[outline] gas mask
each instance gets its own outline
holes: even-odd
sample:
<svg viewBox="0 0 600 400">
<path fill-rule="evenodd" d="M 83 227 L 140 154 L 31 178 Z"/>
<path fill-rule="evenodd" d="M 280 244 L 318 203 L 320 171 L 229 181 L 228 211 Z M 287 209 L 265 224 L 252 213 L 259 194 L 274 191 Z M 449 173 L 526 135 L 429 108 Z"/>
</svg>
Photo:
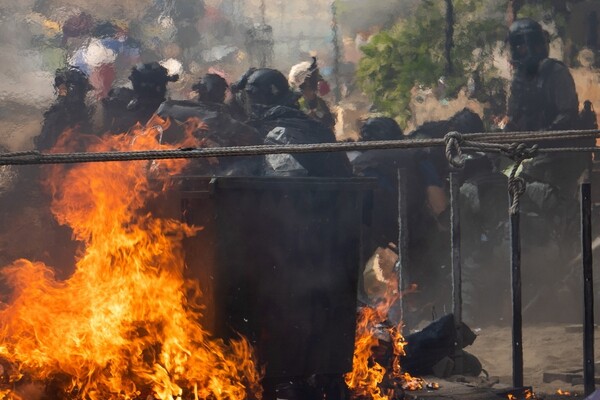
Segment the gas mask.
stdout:
<svg viewBox="0 0 600 400">
<path fill-rule="evenodd" d="M 511 56 L 511 62 L 516 68 L 529 74 L 535 74 L 542 60 L 548 57 L 548 39 L 541 26 L 537 22 L 530 19 L 524 18 L 515 21 L 511 26 L 509 31 L 508 42 L 510 46 Z"/>
</svg>

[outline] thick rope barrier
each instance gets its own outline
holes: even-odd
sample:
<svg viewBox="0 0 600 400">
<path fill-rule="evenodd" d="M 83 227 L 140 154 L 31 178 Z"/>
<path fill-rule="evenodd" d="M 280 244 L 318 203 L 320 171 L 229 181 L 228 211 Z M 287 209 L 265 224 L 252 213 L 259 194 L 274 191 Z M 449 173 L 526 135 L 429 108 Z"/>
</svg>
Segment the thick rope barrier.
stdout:
<svg viewBox="0 0 600 400">
<path fill-rule="evenodd" d="M 485 133 L 463 134 L 451 132 L 441 139 L 421 139 L 356 142 L 347 142 L 283 145 L 264 145 L 206 148 L 183 148 L 179 149 L 120 152 L 43 153 L 35 151 L 27 151 L 7 153 L 0 153 L 0 165 L 60 164 L 73 163 L 172 159 L 186 159 L 215 157 L 252 156 L 272 154 L 290 154 L 324 152 L 355 151 L 378 149 L 403 149 L 445 146 L 448 159 L 453 168 L 461 168 L 464 164 L 463 151 L 473 151 L 506 154 L 511 152 L 510 148 L 517 142 L 548 141 L 571 139 L 594 138 L 600 137 L 600 130 L 580 131 L 570 131 Z M 565 147 L 561 148 L 545 148 L 537 150 L 538 153 L 569 152 L 599 152 L 600 148 L 588 147 Z"/>
</svg>

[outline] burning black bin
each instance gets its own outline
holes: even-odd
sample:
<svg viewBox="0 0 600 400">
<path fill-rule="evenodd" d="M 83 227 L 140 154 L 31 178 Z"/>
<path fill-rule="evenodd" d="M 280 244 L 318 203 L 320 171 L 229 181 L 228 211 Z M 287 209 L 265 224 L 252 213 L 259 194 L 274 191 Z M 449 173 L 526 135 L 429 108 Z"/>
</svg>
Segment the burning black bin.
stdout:
<svg viewBox="0 0 600 400">
<path fill-rule="evenodd" d="M 254 344 L 262 364 L 266 365 L 266 378 L 275 378 L 344 373 L 351 370 L 354 343 L 357 287 L 361 257 L 362 230 L 368 215 L 365 199 L 369 197 L 374 184 L 373 180 L 360 178 L 283 178 L 277 177 L 235 178 L 180 177 L 178 181 L 183 214 L 186 222 L 205 227 L 197 236 L 188 240 L 184 245 L 190 275 L 199 280 L 207 303 L 206 324 L 218 337 L 229 338 L 241 333 Z"/>
</svg>

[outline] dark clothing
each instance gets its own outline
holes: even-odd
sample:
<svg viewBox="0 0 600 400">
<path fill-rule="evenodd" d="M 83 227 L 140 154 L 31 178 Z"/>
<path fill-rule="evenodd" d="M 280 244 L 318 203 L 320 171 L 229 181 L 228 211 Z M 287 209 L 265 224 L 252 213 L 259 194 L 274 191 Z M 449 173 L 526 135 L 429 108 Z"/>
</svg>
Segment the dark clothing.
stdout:
<svg viewBox="0 0 600 400">
<path fill-rule="evenodd" d="M 453 359 L 458 351 L 456 344 L 461 342 L 462 348 L 472 345 L 476 339 L 476 334 L 462 321 L 459 328 L 456 327 L 453 314 L 447 314 L 416 333 L 406 336 L 407 344 L 404 349 L 406 354 L 401 359 L 402 369 L 409 373 L 417 376 L 434 374 L 434 365 L 446 357 Z M 482 370 L 482 366 L 478 359 L 468 353 L 463 352 L 463 371 L 455 368 L 446 375 L 441 376 L 457 375 L 479 376 Z"/>
<path fill-rule="evenodd" d="M 520 131 L 555 130 L 571 129 L 577 126 L 579 103 L 574 81 L 567 67 L 559 61 L 547 58 L 541 62 L 538 71 L 534 76 L 520 70 L 516 71 L 511 84 L 511 93 L 508 103 L 508 116 L 510 120 L 511 128 Z"/>
<path fill-rule="evenodd" d="M 447 119 L 442 121 L 438 121 L 428 122 L 420 126 L 408 135 L 408 140 L 419 139 L 442 138 L 452 130 L 450 122 Z M 448 178 L 450 167 L 443 148 L 434 147 L 423 150 L 428 153 L 430 159 L 438 175 L 444 179 Z"/>
<path fill-rule="evenodd" d="M 521 175 L 527 182 L 527 188 L 522 200 L 523 264 L 531 266 L 523 273 L 523 287 L 527 288 L 525 301 L 530 304 L 524 307 L 524 313 L 532 312 L 538 318 L 550 318 L 555 321 L 560 318 L 559 311 L 565 304 L 554 293 L 550 296 L 542 293 L 542 288 L 560 281 L 568 272 L 565 268 L 578 251 L 577 203 L 579 179 L 591 165 L 591 156 L 585 153 L 554 153 L 540 155 L 524 162 Z M 508 106 L 509 123 L 505 129 L 519 131 L 566 130 L 579 128 L 579 102 L 574 82 L 569 70 L 564 64 L 556 60 L 547 58 L 542 60 L 535 74 L 529 74 L 519 69 L 514 74 Z M 565 139 L 540 143 L 541 148 L 581 146 L 594 146 L 594 139 Z M 553 310 L 552 315 L 543 315 L 548 310 Z"/>
<path fill-rule="evenodd" d="M 258 133 L 254 128 L 231 117 L 227 106 L 219 103 L 188 101 L 167 100 L 161 104 L 156 112 L 161 117 L 169 117 L 180 123 L 187 121 L 190 118 L 197 118 L 205 124 L 205 129 L 198 133 L 200 138 L 206 138 L 218 145 L 223 147 L 230 146 L 256 145 L 262 144 L 262 140 Z"/>
<path fill-rule="evenodd" d="M 103 116 L 104 130 L 116 134 L 123 133 L 128 131 L 139 122 L 142 126 L 145 125 L 165 99 L 163 98 L 140 98 L 132 89 L 126 88 L 113 88 L 102 102 L 104 114 Z"/>
<path fill-rule="evenodd" d="M 467 161 L 464 171 L 464 181 L 460 188 L 460 208 L 462 261 L 463 271 L 463 297 L 464 317 L 467 323 L 477 325 L 499 323 L 509 317 L 510 281 L 506 267 L 509 263 L 508 220 L 507 216 L 508 202 L 508 188 L 507 177 L 503 174 L 492 170 L 490 161 L 485 167 L 486 156 L 476 159 Z"/>
<path fill-rule="evenodd" d="M 326 102 L 320 97 L 316 96 L 313 100 L 309 101 L 301 97 L 299 101 L 300 109 L 312 118 L 320 122 L 327 127 L 333 130 L 334 129 L 336 120 L 334 116 L 331 112 Z"/>
<path fill-rule="evenodd" d="M 406 169 L 406 187 L 410 189 L 407 198 L 407 224 L 409 235 L 409 248 L 415 246 L 426 238 L 429 231 L 435 224 L 435 220 L 427 209 L 426 202 L 426 194 L 427 182 L 442 181 L 437 176 L 431 177 L 431 164 L 422 151 L 418 150 L 399 149 L 391 150 L 367 150 L 353 160 L 352 165 L 356 175 L 378 178 L 378 186 L 374 197 L 373 224 L 375 242 L 373 248 L 386 247 L 388 243 L 398 243 L 399 228 L 398 223 L 398 169 Z"/>
<path fill-rule="evenodd" d="M 168 100 L 161 104 L 156 114 L 164 118 L 170 118 L 172 122 L 171 126 L 163 133 L 163 140 L 170 142 L 176 142 L 183 138 L 183 132 L 186 128 L 185 124 L 191 117 L 202 122 L 201 128 L 196 130 L 194 134 L 205 147 L 221 147 L 255 145 L 262 144 L 262 140 L 257 130 L 231 117 L 226 105 L 218 103 Z M 194 172 L 212 175 L 229 176 L 253 176 L 261 174 L 263 157 L 258 156 L 246 157 L 239 157 L 223 157 L 210 161 L 205 159 L 195 160 L 193 168 Z"/>
<path fill-rule="evenodd" d="M 556 60 L 547 58 L 542 61 L 536 74 L 531 75 L 517 69 L 515 73 L 511 87 L 511 94 L 508 104 L 509 130 L 526 131 L 579 129 L 579 103 L 574 81 L 568 68 L 562 63 Z M 564 154 L 544 154 L 525 164 L 523 172 L 530 180 L 548 183 L 560 189 L 565 197 L 570 198 L 574 197 L 578 179 L 591 162 L 590 156 L 586 154 L 562 153 Z M 564 140 L 540 143 L 540 147 L 554 147 L 586 145 L 593 146 L 593 140 L 586 139 L 570 140 Z"/>
<path fill-rule="evenodd" d="M 483 122 L 479 115 L 467 108 L 465 108 L 455 114 L 450 118 L 446 120 L 427 122 L 418 127 L 408 135 L 408 139 L 442 139 L 450 132 L 455 131 L 465 134 L 483 132 L 484 128 Z M 439 176 L 443 179 L 447 179 L 450 167 L 443 148 L 439 147 L 425 149 Z"/>
<path fill-rule="evenodd" d="M 44 121 L 40 135 L 34 138 L 34 143 L 37 150 L 44 151 L 53 147 L 56 143 L 60 135 L 67 129 L 75 129 L 83 133 L 90 133 L 92 129 L 91 115 L 93 110 L 82 102 L 68 102 L 61 96 L 44 114 Z"/>
<path fill-rule="evenodd" d="M 253 114 L 248 124 L 256 128 L 263 137 L 265 144 L 297 144 L 332 143 L 336 141 L 335 136 L 331 130 L 317 121 L 310 118 L 299 109 L 285 106 L 271 106 L 255 105 L 252 110 Z M 344 177 L 350 177 L 352 173 L 350 164 L 345 153 L 337 152 L 325 152 L 323 153 L 299 153 L 291 155 L 270 155 L 266 157 L 267 173 L 270 169 L 273 175 L 294 175 Z"/>
<path fill-rule="evenodd" d="M 406 230 L 407 260 L 402 260 L 403 279 L 407 284 L 416 284 L 419 289 L 417 293 L 411 293 L 406 299 L 406 304 L 411 314 L 403 319 L 407 326 L 420 322 L 421 318 L 427 318 L 432 307 L 442 309 L 447 303 L 449 296 L 446 285 L 448 268 L 443 267 L 449 265 L 448 254 L 449 239 L 446 232 L 441 229 L 438 221 L 429 208 L 428 199 L 428 188 L 435 186 L 441 187 L 442 181 L 431 162 L 427 153 L 419 149 L 367 150 L 353 160 L 354 173 L 358 175 L 377 178 L 378 185 L 373 195 L 373 208 L 369 232 L 370 242 L 365 244 L 366 255 L 370 256 L 379 247 L 387 247 L 389 243 L 399 244 L 399 200 L 398 169 L 404 169 L 406 181 Z"/>
<path fill-rule="evenodd" d="M 579 129 L 583 130 L 587 130 L 598 129 L 597 117 L 592 104 L 590 100 L 586 100 L 582 109 L 579 115 Z"/>
</svg>

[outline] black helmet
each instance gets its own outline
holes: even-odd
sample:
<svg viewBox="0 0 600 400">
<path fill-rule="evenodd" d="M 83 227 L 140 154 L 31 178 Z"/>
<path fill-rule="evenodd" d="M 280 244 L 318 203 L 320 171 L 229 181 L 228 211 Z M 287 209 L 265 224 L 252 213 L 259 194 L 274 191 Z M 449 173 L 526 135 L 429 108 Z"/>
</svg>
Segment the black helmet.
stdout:
<svg viewBox="0 0 600 400">
<path fill-rule="evenodd" d="M 366 120 L 362 125 L 360 129 L 360 136 L 362 141 L 394 140 L 399 140 L 404 138 L 403 131 L 394 119 L 387 117 L 374 117 Z"/>
<path fill-rule="evenodd" d="M 548 36 L 539 23 L 529 18 L 516 19 L 509 29 L 508 41 L 510 45 L 511 53 L 511 63 L 519 69 L 523 68 L 527 71 L 532 73 L 536 71 L 541 61 L 548 57 L 549 52 L 548 43 Z"/>
<path fill-rule="evenodd" d="M 200 101 L 207 101 L 217 103 L 223 103 L 225 98 L 225 94 L 228 87 L 226 80 L 218 74 L 208 73 L 192 86 L 192 89 L 198 93 Z"/>
<path fill-rule="evenodd" d="M 72 85 L 76 85 L 83 88 L 90 89 L 91 87 L 87 76 L 82 70 L 77 67 L 73 66 L 68 66 L 68 67 L 57 69 L 55 75 L 54 85 L 56 88 L 63 84 Z"/>
<path fill-rule="evenodd" d="M 284 105 L 289 98 L 291 93 L 289 89 L 288 81 L 284 75 L 278 70 L 267 68 L 261 68 L 255 70 L 248 78 L 244 88 L 247 94 L 249 99 L 252 104 L 276 105 Z"/>
<path fill-rule="evenodd" d="M 461 133 L 482 133 L 485 129 L 483 121 L 479 115 L 470 109 L 465 107 L 460 111 L 455 114 L 449 119 L 450 125 L 449 129 L 457 131 Z"/>
<path fill-rule="evenodd" d="M 132 69 L 129 79 L 132 83 L 134 92 L 139 96 L 143 96 L 151 98 L 158 97 L 165 98 L 167 82 L 174 82 L 178 80 L 179 76 L 175 75 L 170 76 L 167 69 L 157 62 L 150 62 L 152 63 L 138 64 Z"/>
<path fill-rule="evenodd" d="M 62 85 L 66 85 L 67 93 L 71 98 L 78 95 L 84 96 L 90 90 L 94 88 L 89 82 L 87 75 L 80 69 L 74 66 L 68 66 L 68 67 L 57 69 L 55 74 L 54 85 L 55 89 L 57 89 Z"/>
</svg>

